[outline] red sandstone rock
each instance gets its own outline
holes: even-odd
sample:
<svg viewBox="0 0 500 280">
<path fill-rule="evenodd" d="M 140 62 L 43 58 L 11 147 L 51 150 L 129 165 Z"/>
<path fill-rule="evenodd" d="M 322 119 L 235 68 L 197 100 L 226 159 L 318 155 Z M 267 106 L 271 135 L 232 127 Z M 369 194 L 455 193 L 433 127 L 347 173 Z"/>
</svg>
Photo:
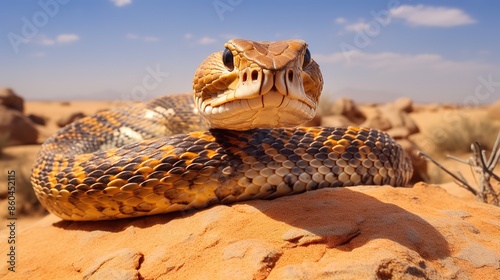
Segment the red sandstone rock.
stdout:
<svg viewBox="0 0 500 280">
<path fill-rule="evenodd" d="M 16 237 L 18 241 L 16 274 L 9 272 L 7 262 L 0 264 L 0 278 L 7 279 L 51 278 L 57 279 L 299 279 L 493 279 L 500 274 L 500 246 L 498 242 L 500 208 L 474 201 L 454 197 L 438 186 L 420 183 L 411 188 L 373 187 L 364 186 L 349 188 L 324 189 L 268 201 L 253 201 L 226 206 L 216 206 L 197 212 L 184 212 L 133 219 L 101 222 L 67 222 L 50 215 L 32 224 L 20 224 Z M 0 240 L 7 240 L 8 231 L 0 231 Z M 1 252 L 7 252 L 7 242 L 1 242 Z"/>
</svg>

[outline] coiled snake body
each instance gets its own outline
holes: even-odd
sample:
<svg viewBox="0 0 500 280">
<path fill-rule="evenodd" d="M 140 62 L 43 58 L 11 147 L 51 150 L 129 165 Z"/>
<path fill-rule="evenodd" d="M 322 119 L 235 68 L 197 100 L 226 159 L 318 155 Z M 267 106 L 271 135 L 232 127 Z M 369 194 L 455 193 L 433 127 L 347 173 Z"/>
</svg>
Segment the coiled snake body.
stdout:
<svg viewBox="0 0 500 280">
<path fill-rule="evenodd" d="M 271 42 L 258 42 L 236 39 L 226 43 L 224 51 L 210 55 L 199 67 L 193 79 L 194 99 L 186 95 L 173 95 L 158 98 L 149 102 L 103 112 L 77 121 L 62 129 L 43 144 L 35 162 L 31 178 L 36 194 L 42 205 L 52 213 L 66 220 L 100 220 L 133 217 L 206 207 L 210 205 L 254 199 L 269 199 L 320 188 L 349 186 L 365 184 L 402 186 L 407 183 L 412 172 L 410 161 L 398 144 L 385 133 L 367 128 L 305 127 L 291 128 L 314 117 L 323 82 L 319 67 L 313 60 L 305 42 L 298 40 Z"/>
</svg>

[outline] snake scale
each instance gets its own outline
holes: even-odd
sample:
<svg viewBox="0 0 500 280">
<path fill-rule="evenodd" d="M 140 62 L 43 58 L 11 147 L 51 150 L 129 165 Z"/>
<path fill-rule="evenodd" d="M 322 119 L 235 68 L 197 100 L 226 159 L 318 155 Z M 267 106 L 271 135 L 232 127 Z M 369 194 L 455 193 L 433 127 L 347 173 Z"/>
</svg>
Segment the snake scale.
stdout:
<svg viewBox="0 0 500 280">
<path fill-rule="evenodd" d="M 42 205 L 50 212 L 66 220 L 102 220 L 135 217 L 183 210 L 203 208 L 215 204 L 224 204 L 253 199 L 270 199 L 322 188 L 361 185 L 382 185 L 403 186 L 408 182 L 412 172 L 410 160 L 401 147 L 388 135 L 375 129 L 352 127 L 296 127 L 314 116 L 323 84 L 323 78 L 318 65 L 312 58 L 306 42 L 299 40 L 264 42 L 236 39 L 226 42 L 224 51 L 212 54 L 203 61 L 194 75 L 193 84 L 194 97 L 187 95 L 169 95 L 146 102 L 109 110 L 78 120 L 61 129 L 43 144 L 34 164 L 31 179 L 35 192 Z"/>
</svg>

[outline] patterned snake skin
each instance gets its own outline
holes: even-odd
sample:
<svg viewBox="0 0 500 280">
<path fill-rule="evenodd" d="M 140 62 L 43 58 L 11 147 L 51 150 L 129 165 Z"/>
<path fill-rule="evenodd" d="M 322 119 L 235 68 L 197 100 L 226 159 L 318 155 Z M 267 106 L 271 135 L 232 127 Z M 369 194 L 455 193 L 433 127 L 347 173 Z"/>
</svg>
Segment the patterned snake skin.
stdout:
<svg viewBox="0 0 500 280">
<path fill-rule="evenodd" d="M 37 197 L 48 211 L 66 220 L 103 220 L 133 217 L 206 207 L 215 204 L 224 204 L 253 199 L 270 199 L 321 188 L 360 185 L 380 185 L 405 186 L 413 172 L 410 161 L 400 146 L 388 135 L 380 131 L 366 128 L 306 127 L 292 128 L 314 117 L 323 82 L 319 67 L 312 59 L 306 43 L 299 40 L 272 42 L 258 42 L 236 39 L 226 43 L 224 52 L 212 54 L 199 67 L 193 80 L 194 97 L 187 95 L 172 95 L 158 98 L 149 102 L 111 110 L 81 119 L 63 128 L 43 144 L 34 165 L 31 180 Z"/>
</svg>

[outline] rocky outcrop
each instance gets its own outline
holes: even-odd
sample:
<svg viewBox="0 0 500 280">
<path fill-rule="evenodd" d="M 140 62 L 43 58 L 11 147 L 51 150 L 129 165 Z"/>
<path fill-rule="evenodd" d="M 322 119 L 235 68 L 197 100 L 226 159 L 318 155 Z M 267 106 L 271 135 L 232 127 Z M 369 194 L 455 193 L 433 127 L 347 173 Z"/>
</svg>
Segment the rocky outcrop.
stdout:
<svg viewBox="0 0 500 280">
<path fill-rule="evenodd" d="M 401 98 L 392 102 L 380 105 L 375 108 L 367 118 L 366 122 L 361 125 L 364 126 L 386 131 L 389 134 L 396 139 L 405 139 L 411 135 L 419 132 L 418 127 L 409 115 L 413 110 L 413 104 L 411 99 L 407 98 Z"/>
<path fill-rule="evenodd" d="M 47 117 L 38 115 L 36 114 L 28 114 L 27 117 L 34 123 L 38 125 L 45 126 L 47 125 L 48 119 Z"/>
<path fill-rule="evenodd" d="M 334 102 L 331 111 L 333 115 L 338 115 L 343 116 L 350 121 L 353 125 L 358 125 L 362 123 L 366 120 L 366 116 L 360 109 L 356 103 L 352 99 L 344 98 L 340 98 Z"/>
<path fill-rule="evenodd" d="M 344 98 L 340 98 L 334 102 L 329 110 L 332 114 L 323 116 L 324 121 L 321 125 L 328 126 L 332 124 L 343 124 L 368 127 L 385 131 L 396 139 L 404 139 L 411 135 L 419 132 L 418 127 L 409 115 L 413 110 L 413 103 L 411 99 L 407 98 L 401 98 L 389 103 L 379 105 L 375 105 L 363 107 L 358 106 L 352 99 Z"/>
<path fill-rule="evenodd" d="M 253 201 L 226 206 L 216 206 L 197 212 L 181 212 L 134 219 L 100 222 L 68 222 L 51 215 L 32 224 L 20 227 L 16 237 L 19 241 L 16 270 L 15 274 L 8 271 L 8 262 L 1 262 L 0 277 L 4 279 L 28 279 L 42 275 L 54 279 L 314 279 L 493 279 L 500 271 L 500 246 L 498 240 L 500 208 L 454 197 L 438 186 L 420 183 L 411 188 L 373 187 L 364 186 L 348 188 L 324 189 L 268 201 Z M 0 240 L 7 240 L 8 232 L 0 231 Z M 7 241 L 0 244 L 1 252 L 7 252 Z"/>
<path fill-rule="evenodd" d="M 0 106 L 0 137 L 1 141 L 0 145 L 1 147 L 17 145 L 33 144 L 37 143 L 38 135 L 38 131 L 34 123 L 26 116 L 19 111 L 6 108 Z"/>
<path fill-rule="evenodd" d="M 15 93 L 12 89 L 8 88 L 0 88 L 0 106 L 2 106 L 6 108 L 18 111 L 22 113 L 24 112 L 24 99 L 20 96 Z"/>
<path fill-rule="evenodd" d="M 35 125 L 29 117 L 24 114 L 24 99 L 9 88 L 0 88 L 0 150 L 7 146 L 31 144 L 37 143 L 39 133 Z"/>
</svg>

